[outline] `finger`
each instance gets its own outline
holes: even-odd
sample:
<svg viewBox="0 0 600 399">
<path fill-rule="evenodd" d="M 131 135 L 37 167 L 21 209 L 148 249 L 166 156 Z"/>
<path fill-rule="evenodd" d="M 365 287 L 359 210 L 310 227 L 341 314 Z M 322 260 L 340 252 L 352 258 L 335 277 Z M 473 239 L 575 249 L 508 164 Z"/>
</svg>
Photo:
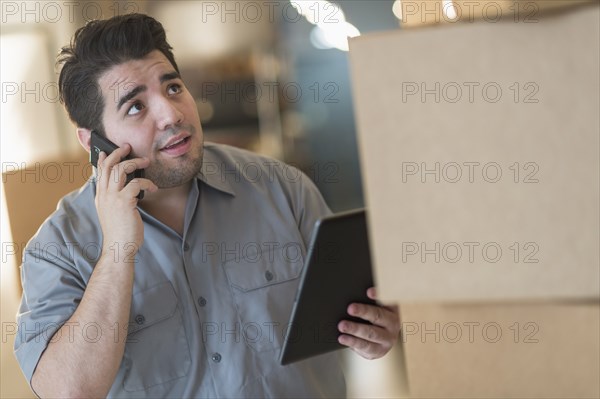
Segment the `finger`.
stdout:
<svg viewBox="0 0 600 399">
<path fill-rule="evenodd" d="M 113 165 L 117 163 L 118 163 L 130 153 L 131 149 L 131 145 L 127 143 L 123 144 L 123 146 L 119 147 L 110 153 L 107 158 L 107 162 L 108 162 Z"/>
<path fill-rule="evenodd" d="M 357 303 L 353 303 L 349 305 L 347 310 L 349 315 L 361 318 L 370 322 L 375 325 L 382 327 L 389 330 L 395 330 L 398 324 L 398 317 L 397 313 L 385 308 L 381 306 Z"/>
<path fill-rule="evenodd" d="M 97 171 L 96 176 L 96 184 L 102 187 L 106 187 L 108 183 L 108 181 L 105 176 L 107 175 L 107 174 L 103 166 L 105 160 L 107 156 L 105 152 L 101 151 L 98 156 L 97 166 L 96 167 Z"/>
<path fill-rule="evenodd" d="M 349 335 L 342 334 L 338 338 L 339 343 L 350 348 L 357 353 L 363 357 L 367 359 L 374 359 L 382 357 L 387 352 L 381 345 L 366 341 L 360 338 Z"/>
<path fill-rule="evenodd" d="M 370 299 L 375 300 L 377 300 L 377 294 L 376 289 L 375 287 L 371 287 L 367 289 L 367 295 Z"/>
<path fill-rule="evenodd" d="M 101 183 L 101 187 L 108 187 L 112 173 L 112 168 L 117 164 L 130 152 L 131 148 L 130 144 L 126 144 L 122 147 L 119 147 L 110 154 L 107 155 L 104 151 L 100 152 L 98 161 L 97 165 L 98 173 L 98 179 Z M 104 156 L 101 154 L 104 153 Z"/>
<path fill-rule="evenodd" d="M 109 186 L 113 191 L 119 191 L 126 185 L 127 175 L 134 172 L 138 169 L 142 169 L 146 168 L 149 164 L 149 160 L 146 158 L 136 158 L 124 161 L 114 165 L 111 171 L 111 176 Z"/>
<path fill-rule="evenodd" d="M 158 188 L 151 180 L 143 178 L 135 178 L 128 183 L 123 189 L 122 192 L 128 197 L 135 198 L 142 190 L 152 192 L 158 191 Z"/>
<path fill-rule="evenodd" d="M 367 291 L 367 296 L 371 299 L 377 301 L 378 304 L 383 307 L 395 313 L 398 313 L 398 309 L 397 305 L 385 305 L 378 301 L 377 296 L 377 291 L 376 287 L 370 287 Z"/>
<path fill-rule="evenodd" d="M 390 332 L 382 328 L 377 326 L 354 322 L 346 320 L 342 320 L 338 325 L 338 329 L 341 333 L 351 335 L 373 343 L 390 345 L 388 343 L 392 340 Z"/>
<path fill-rule="evenodd" d="M 102 167 L 107 168 L 111 168 L 115 165 L 119 163 L 129 154 L 131 150 L 131 146 L 128 144 L 124 144 L 124 146 L 116 149 L 106 156 L 102 163 Z"/>
</svg>

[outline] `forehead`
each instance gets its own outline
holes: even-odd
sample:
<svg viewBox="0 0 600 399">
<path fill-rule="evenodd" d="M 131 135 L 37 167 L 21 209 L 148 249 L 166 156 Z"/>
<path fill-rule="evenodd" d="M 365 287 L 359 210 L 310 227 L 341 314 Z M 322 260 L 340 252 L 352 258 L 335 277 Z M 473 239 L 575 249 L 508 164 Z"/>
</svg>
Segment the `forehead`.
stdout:
<svg viewBox="0 0 600 399">
<path fill-rule="evenodd" d="M 154 81 L 158 82 L 161 75 L 175 70 L 167 58 L 159 50 L 154 50 L 141 59 L 132 60 L 113 66 L 103 73 L 98 79 L 98 83 L 106 99 L 118 99 L 119 95 L 112 96 L 108 94 L 112 92 L 118 91 L 122 94 L 129 91 L 136 86 L 144 84 L 150 84 Z"/>
</svg>

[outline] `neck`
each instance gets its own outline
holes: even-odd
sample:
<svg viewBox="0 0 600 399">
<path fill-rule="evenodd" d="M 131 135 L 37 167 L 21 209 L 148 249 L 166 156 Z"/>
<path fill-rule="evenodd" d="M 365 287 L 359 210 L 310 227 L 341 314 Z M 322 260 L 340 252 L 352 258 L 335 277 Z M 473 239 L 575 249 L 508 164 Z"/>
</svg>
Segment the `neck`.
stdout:
<svg viewBox="0 0 600 399">
<path fill-rule="evenodd" d="M 181 185 L 169 188 L 160 188 L 157 192 L 153 193 L 145 192 L 144 198 L 139 204 L 144 210 L 146 206 L 154 207 L 160 205 L 164 203 L 169 203 L 183 199 L 186 200 L 190 190 L 192 183 L 194 179 L 193 179 Z"/>
<path fill-rule="evenodd" d="M 186 202 L 194 179 L 191 180 L 179 186 L 160 189 L 154 193 L 145 193 L 144 199 L 139 202 L 139 206 L 151 215 L 173 229 L 181 235 L 183 235 L 183 231 Z"/>
</svg>

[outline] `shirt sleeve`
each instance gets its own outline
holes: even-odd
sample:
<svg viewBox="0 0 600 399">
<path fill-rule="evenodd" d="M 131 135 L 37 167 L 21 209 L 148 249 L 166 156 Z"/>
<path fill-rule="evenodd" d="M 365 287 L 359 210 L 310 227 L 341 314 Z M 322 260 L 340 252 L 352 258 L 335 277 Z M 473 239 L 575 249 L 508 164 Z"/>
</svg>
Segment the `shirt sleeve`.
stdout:
<svg viewBox="0 0 600 399">
<path fill-rule="evenodd" d="M 323 217 L 331 215 L 332 213 L 318 189 L 314 183 L 304 173 L 300 173 L 300 177 L 299 181 L 298 190 L 296 194 L 296 207 L 295 211 L 299 228 L 303 238 L 306 248 L 310 243 L 314 228 L 316 222 Z"/>
<path fill-rule="evenodd" d="M 26 378 L 31 386 L 31 379 L 41 356 L 50 341 L 54 342 L 63 339 L 69 339 L 71 334 L 81 333 L 84 326 L 74 326 L 68 329 L 69 334 L 55 334 L 71 316 L 77 307 L 83 295 L 84 289 L 84 283 L 74 264 L 72 246 L 63 237 L 59 228 L 47 221 L 25 249 L 21 269 L 21 280 L 23 287 L 23 292 L 20 307 L 17 314 L 17 332 L 14 349 L 17 360 Z"/>
</svg>

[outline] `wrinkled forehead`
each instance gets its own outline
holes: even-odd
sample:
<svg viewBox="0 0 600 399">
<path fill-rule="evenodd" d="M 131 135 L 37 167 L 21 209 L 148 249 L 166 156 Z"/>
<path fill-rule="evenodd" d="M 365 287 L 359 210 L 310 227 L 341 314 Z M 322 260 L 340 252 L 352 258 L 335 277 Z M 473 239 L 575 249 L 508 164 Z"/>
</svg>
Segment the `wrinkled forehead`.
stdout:
<svg viewBox="0 0 600 399">
<path fill-rule="evenodd" d="M 160 84 L 164 79 L 164 75 L 174 75 L 179 76 L 167 58 L 159 50 L 154 50 L 142 59 L 130 60 L 114 66 L 110 68 L 101 75 L 98 80 L 99 85 L 106 103 L 118 104 L 123 97 L 142 86 L 148 87 L 153 84 Z"/>
</svg>

